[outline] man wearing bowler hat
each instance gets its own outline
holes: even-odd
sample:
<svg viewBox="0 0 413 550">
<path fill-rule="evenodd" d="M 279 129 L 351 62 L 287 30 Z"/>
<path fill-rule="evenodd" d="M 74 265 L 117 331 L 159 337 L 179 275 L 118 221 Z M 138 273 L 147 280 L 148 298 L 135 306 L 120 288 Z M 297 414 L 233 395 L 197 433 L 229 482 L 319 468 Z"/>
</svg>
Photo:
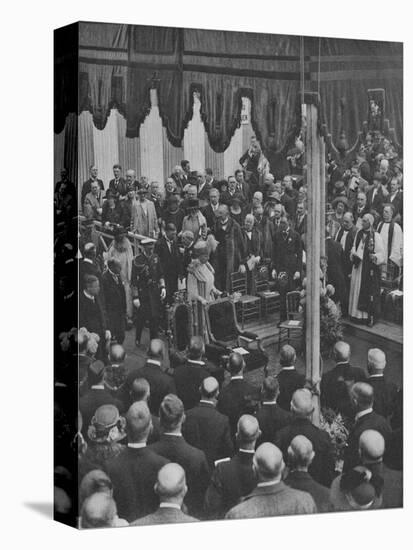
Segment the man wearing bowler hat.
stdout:
<svg viewBox="0 0 413 550">
<path fill-rule="evenodd" d="M 135 257 L 133 261 L 131 281 L 134 298 L 133 303 L 136 309 L 135 313 L 136 341 L 138 347 L 141 343 L 141 336 L 146 321 L 149 321 L 150 339 L 158 338 L 159 326 L 162 310 L 162 301 L 166 296 L 165 282 L 160 260 L 159 256 L 154 251 L 155 241 L 148 238 L 141 240 L 142 252 Z"/>
</svg>

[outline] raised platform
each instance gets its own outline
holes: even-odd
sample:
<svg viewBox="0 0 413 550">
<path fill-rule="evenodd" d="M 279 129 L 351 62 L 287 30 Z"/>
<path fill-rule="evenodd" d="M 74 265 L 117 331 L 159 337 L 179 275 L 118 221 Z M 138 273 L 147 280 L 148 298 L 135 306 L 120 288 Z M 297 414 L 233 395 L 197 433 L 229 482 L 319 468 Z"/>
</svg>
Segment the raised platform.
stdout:
<svg viewBox="0 0 413 550">
<path fill-rule="evenodd" d="M 384 340 L 386 345 L 398 352 L 402 353 L 403 341 L 403 326 L 383 320 L 381 320 L 373 325 L 373 327 L 369 327 L 365 325 L 358 324 L 345 319 L 343 321 L 345 332 L 359 338 L 366 340 L 374 346 L 380 347 Z"/>
</svg>

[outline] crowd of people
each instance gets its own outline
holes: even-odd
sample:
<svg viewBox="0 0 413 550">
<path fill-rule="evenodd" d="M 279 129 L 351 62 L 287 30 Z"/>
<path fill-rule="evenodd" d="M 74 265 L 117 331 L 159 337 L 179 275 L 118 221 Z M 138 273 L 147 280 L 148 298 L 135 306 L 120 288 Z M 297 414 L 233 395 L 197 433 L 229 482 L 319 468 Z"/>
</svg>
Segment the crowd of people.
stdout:
<svg viewBox="0 0 413 550">
<path fill-rule="evenodd" d="M 205 358 L 205 341 L 199 336 L 192 337 L 184 364 L 172 370 L 162 336 L 164 314 L 178 290 L 185 288 L 188 298 L 204 305 L 232 291 L 232 275 L 244 274 L 249 292 L 253 292 L 256 273 L 264 270 L 280 293 L 280 320 L 286 319 L 286 292 L 305 286 L 307 194 L 302 143 L 298 138 L 282 174 L 253 139 L 233 176 L 217 181 L 212 170 L 192 171 L 188 160 L 175 167 L 162 189 L 158 182 L 150 182 L 115 163 L 112 180 L 105 187 L 96 165 L 90 168 L 90 177 L 80 189 L 82 223 L 78 224 L 77 190 L 63 169 L 55 190 L 57 304 L 60 312 L 56 381 L 62 400 L 55 403 L 62 450 L 77 447 L 79 460 L 79 525 L 83 528 L 235 518 L 402 506 L 401 471 L 401 392 L 383 376 L 386 360 L 382 350 L 370 349 L 366 371 L 350 365 L 350 346 L 341 340 L 333 348 L 337 366 L 322 377 L 321 404 L 342 416 L 350 434 L 342 468 L 336 463 L 330 434 L 313 424 L 314 398 L 295 366 L 295 350 L 288 344 L 281 349 L 279 374 L 263 377 L 260 388 L 244 380 L 245 359 L 236 351 L 230 355 L 225 376 L 218 377 Z M 326 226 L 326 256 L 320 270 L 323 284 L 342 315 L 371 325 L 378 319 L 382 278 L 390 268 L 401 281 L 403 206 L 401 161 L 390 142 L 376 132 L 367 136 L 351 165 L 329 159 L 326 169 L 329 210 Z M 61 451 L 55 479 L 58 513 L 63 516 L 71 506 L 66 486 L 74 476 Z M 79 413 L 75 438 L 62 404 L 68 391 L 80 392 Z M 146 351 L 144 364 L 126 353 L 124 346 L 126 331 L 134 327 L 135 345 Z M 77 312 L 73 266 L 79 264 L 79 319 Z M 109 246 L 104 245 L 96 229 L 114 237 Z M 73 388 L 70 367 L 79 364 L 79 375 Z M 133 250 L 130 234 L 139 235 L 139 250 Z M 145 349 L 142 334 L 147 326 L 151 343 Z"/>
</svg>

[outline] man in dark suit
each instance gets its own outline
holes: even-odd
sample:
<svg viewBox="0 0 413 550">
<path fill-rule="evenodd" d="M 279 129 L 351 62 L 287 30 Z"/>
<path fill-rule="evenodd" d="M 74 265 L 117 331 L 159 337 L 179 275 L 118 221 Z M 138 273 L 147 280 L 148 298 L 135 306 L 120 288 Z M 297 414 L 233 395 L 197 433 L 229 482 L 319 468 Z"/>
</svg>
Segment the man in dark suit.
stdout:
<svg viewBox="0 0 413 550">
<path fill-rule="evenodd" d="M 315 455 L 311 441 L 303 435 L 298 435 L 292 440 L 288 449 L 288 459 L 289 471 L 287 476 L 283 481 L 290 487 L 309 493 L 313 498 L 316 504 L 318 512 L 332 512 L 332 507 L 330 501 L 330 492 L 328 488 L 316 482 L 307 471 Z"/>
<path fill-rule="evenodd" d="M 109 329 L 113 338 L 115 339 L 117 343 L 122 345 L 125 337 L 126 323 L 126 295 L 123 281 L 121 280 L 120 275 L 122 268 L 120 261 L 114 258 L 110 258 L 107 264 L 108 268 L 102 277 L 102 283 Z"/>
<path fill-rule="evenodd" d="M 347 471 L 360 463 L 359 448 L 359 440 L 362 433 L 366 430 L 374 430 L 379 432 L 383 437 L 385 441 L 388 441 L 391 435 L 391 428 L 386 419 L 373 411 L 374 393 L 372 386 L 364 382 L 357 382 L 351 388 L 350 395 L 354 404 L 355 412 L 355 422 L 353 427 L 350 432 L 348 439 L 344 457 L 343 471 Z"/>
<path fill-rule="evenodd" d="M 154 489 L 160 500 L 160 506 L 155 512 L 133 522 L 132 525 L 147 525 L 171 523 L 183 523 L 196 522 L 198 520 L 182 512 L 182 506 L 187 490 L 185 471 L 179 464 L 173 463 L 169 463 L 162 467 L 158 473 L 157 480 Z"/>
<path fill-rule="evenodd" d="M 89 365 L 87 372 L 87 384 L 89 388 L 79 400 L 79 409 L 82 416 L 83 427 L 82 430 L 85 437 L 87 436 L 87 432 L 92 418 L 99 407 L 103 405 L 114 405 L 121 414 L 124 410 L 123 403 L 118 399 L 114 398 L 110 392 L 106 388 L 104 383 L 105 367 L 102 361 L 98 360 Z"/>
<path fill-rule="evenodd" d="M 375 173 L 372 182 L 372 187 L 368 190 L 367 195 L 367 206 L 369 211 L 374 215 L 376 222 L 382 213 L 383 205 L 385 199 L 383 195 L 382 182 L 382 177 L 380 173 Z"/>
<path fill-rule="evenodd" d="M 236 454 L 231 458 L 222 459 L 217 461 L 212 475 L 210 484 L 205 496 L 205 508 L 208 519 L 219 519 L 225 516 L 228 511 L 239 502 L 241 498 L 249 494 L 256 487 L 256 479 L 253 467 L 253 459 L 256 443 L 261 434 L 259 425 L 257 419 L 249 415 L 242 415 L 238 422 L 236 438 L 238 449 Z"/>
<path fill-rule="evenodd" d="M 339 243 L 343 250 L 343 254 L 342 263 L 345 282 L 345 300 L 342 306 L 342 314 L 347 317 L 348 311 L 348 302 L 351 276 L 353 264 L 350 258 L 350 254 L 357 231 L 357 229 L 354 224 L 354 218 L 352 212 L 346 212 L 343 216 L 342 225 L 335 236 L 335 241 Z"/>
<path fill-rule="evenodd" d="M 131 388 L 133 381 L 138 378 L 144 378 L 149 382 L 151 394 L 150 405 L 150 409 L 153 414 L 158 415 L 160 405 L 165 395 L 172 393 L 176 393 L 176 389 L 174 381 L 172 377 L 164 372 L 162 364 L 164 357 L 164 345 L 162 341 L 158 339 L 151 340 L 148 352 L 148 358 L 145 365 L 138 369 L 131 371 L 127 377 L 124 386 L 126 392 Z"/>
<path fill-rule="evenodd" d="M 357 194 L 356 203 L 353 209 L 353 216 L 356 227 L 357 230 L 361 229 L 362 225 L 361 226 L 362 219 L 364 215 L 369 213 L 369 208 L 367 205 L 367 195 L 363 192 L 358 192 Z"/>
<path fill-rule="evenodd" d="M 248 182 L 245 181 L 244 174 L 244 170 L 240 169 L 237 169 L 234 174 L 236 182 L 236 186 L 237 190 L 245 199 L 247 203 L 250 203 L 252 197 L 251 188 Z"/>
<path fill-rule="evenodd" d="M 150 448 L 145 445 L 152 427 L 150 411 L 144 401 L 133 403 L 126 416 L 128 444 L 121 453 L 108 463 L 107 472 L 113 484 L 114 498 L 117 504 L 120 517 L 124 518 L 130 522 L 154 512 L 159 504 L 159 499 L 153 490 L 159 470 L 168 463 L 167 459 L 157 454 Z"/>
<path fill-rule="evenodd" d="M 294 230 L 301 236 L 306 232 L 307 218 L 307 214 L 306 210 L 305 205 L 302 201 L 297 204 L 295 219 L 294 217 Z"/>
<path fill-rule="evenodd" d="M 209 193 L 212 187 L 206 182 L 205 173 L 200 171 L 196 171 L 197 183 L 197 198 L 199 199 L 201 208 L 205 207 L 208 203 L 209 197 Z"/>
<path fill-rule="evenodd" d="M 231 381 L 222 390 L 218 398 L 218 410 L 223 414 L 229 418 L 232 437 L 236 434 L 237 422 L 242 414 L 251 414 L 254 410 L 254 401 L 257 397 L 257 390 L 243 379 L 243 372 L 245 367 L 245 363 L 241 355 L 236 352 L 232 352 L 229 358 L 228 365 L 228 369 L 231 375 Z"/>
<path fill-rule="evenodd" d="M 280 294 L 280 321 L 287 319 L 286 293 L 295 289 L 301 277 L 302 267 L 302 241 L 300 236 L 297 232 L 292 230 L 289 222 L 285 218 L 279 222 L 278 230 L 274 234 L 272 259 L 273 273 L 274 278 L 282 272 L 287 273 L 287 284 Z"/>
<path fill-rule="evenodd" d="M 121 166 L 118 164 L 114 164 L 113 169 L 114 179 L 110 180 L 109 185 L 109 189 L 114 193 L 116 200 L 126 197 L 127 191 L 127 185 L 125 179 L 121 176 L 122 170 Z"/>
<path fill-rule="evenodd" d="M 386 366 L 386 357 L 383 351 L 376 348 L 368 350 L 367 370 L 369 375 L 367 381 L 373 388 L 374 394 L 373 410 L 388 420 L 391 418 L 396 408 L 396 402 L 398 395 L 398 388 L 393 382 L 389 381 L 385 378 L 384 373 Z"/>
<path fill-rule="evenodd" d="M 345 418 L 352 418 L 354 412 L 349 392 L 349 387 L 356 382 L 362 381 L 366 381 L 366 375 L 361 368 L 350 366 L 350 360 L 351 350 L 349 344 L 343 341 L 339 341 L 334 345 L 333 356 L 336 364 L 334 368 L 322 376 L 321 385 L 321 406 L 330 408 L 339 413 Z"/>
<path fill-rule="evenodd" d="M 279 406 L 285 411 L 290 411 L 291 400 L 294 393 L 297 389 L 304 387 L 305 381 L 305 376 L 299 373 L 298 372 L 295 367 L 296 357 L 296 353 L 293 347 L 289 344 L 282 346 L 280 353 L 280 360 L 281 370 L 277 375 L 277 379 L 279 386 L 279 396 L 277 400 Z"/>
<path fill-rule="evenodd" d="M 102 192 L 104 189 L 104 185 L 102 180 L 97 177 L 98 175 L 98 170 L 97 166 L 93 165 L 90 168 L 89 173 L 90 171 L 90 176 L 88 180 L 83 183 L 81 194 L 81 203 L 83 207 L 86 195 L 91 192 L 91 186 L 92 182 L 97 181 Z"/>
<path fill-rule="evenodd" d="M 279 448 L 270 443 L 263 443 L 255 452 L 253 463 L 257 476 L 258 483 L 256 488 L 239 504 L 230 510 L 225 517 L 229 519 L 244 519 L 260 517 L 270 517 L 284 515 L 317 513 L 317 509 L 314 500 L 310 494 L 290 488 L 282 482 L 282 473 L 284 469 L 283 456 Z"/>
<path fill-rule="evenodd" d="M 334 294 L 332 298 L 334 302 L 339 303 L 343 308 L 346 302 L 346 282 L 343 267 L 343 250 L 340 244 L 331 238 L 331 236 L 328 232 L 328 228 L 326 226 L 326 243 L 325 243 L 327 259 L 327 283 L 333 285 L 335 290 Z"/>
<path fill-rule="evenodd" d="M 388 202 L 392 204 L 394 208 L 394 213 L 395 221 L 402 224 L 403 218 L 403 194 L 400 189 L 400 185 L 398 177 L 393 177 L 390 182 L 389 187 L 390 185 L 390 193 L 388 198 Z"/>
<path fill-rule="evenodd" d="M 79 285 L 82 290 L 84 287 L 84 275 L 92 275 L 98 278 L 98 279 L 101 284 L 102 275 L 102 271 L 98 262 L 96 258 L 97 256 L 95 243 L 89 242 L 85 244 L 83 252 L 83 258 L 79 262 Z"/>
<path fill-rule="evenodd" d="M 280 430 L 277 435 L 275 441 L 276 445 L 280 448 L 286 461 L 288 460 L 288 448 L 296 435 L 303 435 L 311 441 L 315 453 L 315 457 L 309 468 L 309 473 L 317 482 L 329 487 L 334 476 L 335 465 L 334 452 L 333 446 L 330 437 L 327 432 L 316 427 L 311 421 L 311 417 L 314 410 L 311 393 L 308 389 L 298 389 L 294 394 L 291 403 L 291 409 L 294 416 L 292 423 Z"/>
<path fill-rule="evenodd" d="M 290 219 L 293 220 L 295 215 L 295 211 L 296 207 L 293 199 L 287 194 L 285 190 L 286 188 L 286 184 L 282 185 L 281 182 L 276 182 L 274 185 L 274 189 L 279 193 L 280 197 L 280 202 Z"/>
<path fill-rule="evenodd" d="M 217 380 L 211 376 L 203 379 L 200 385 L 201 400 L 197 405 L 186 412 L 186 420 L 183 427 L 183 434 L 186 441 L 190 444 L 204 451 L 208 461 L 210 468 L 212 468 L 216 460 L 232 456 L 233 452 L 233 446 L 228 418 L 217 411 L 216 407 L 219 390 L 219 385 Z"/>
<path fill-rule="evenodd" d="M 178 396 L 183 402 L 185 410 L 191 409 L 198 403 L 199 397 L 199 389 L 202 381 L 210 375 L 202 358 L 205 352 L 204 340 L 199 336 L 193 336 L 190 341 L 188 353 L 188 358 L 185 363 L 177 366 L 174 370 L 173 376 Z"/>
<path fill-rule="evenodd" d="M 100 295 L 100 286 L 99 279 L 93 275 L 84 275 L 84 290 L 79 293 L 79 327 L 84 327 L 90 332 L 98 334 L 100 338 L 97 357 L 101 358 L 105 358 L 105 342 L 110 340 L 111 334 L 108 325 L 106 313 Z"/>
<path fill-rule="evenodd" d="M 261 435 L 258 444 L 265 442 L 274 442 L 277 432 L 292 421 L 292 415 L 283 409 L 276 403 L 279 395 L 279 383 L 277 378 L 270 376 L 264 379 L 261 390 L 262 398 L 261 404 L 256 414 L 257 419 L 261 430 Z"/>
<path fill-rule="evenodd" d="M 173 223 L 168 223 L 165 228 L 165 233 L 157 242 L 155 246 L 155 252 L 158 256 L 160 261 L 165 282 L 166 292 L 166 302 L 170 305 L 173 301 L 174 294 L 178 289 L 178 279 L 182 272 L 182 256 L 179 250 L 176 239 L 177 229 Z"/>
<path fill-rule="evenodd" d="M 159 441 L 151 445 L 150 449 L 156 453 L 166 458 L 172 462 L 176 462 L 184 468 L 187 477 L 188 487 L 188 492 L 185 500 L 189 514 L 198 517 L 202 517 L 203 507 L 203 498 L 209 482 L 210 474 L 206 457 L 204 452 L 188 444 L 182 436 L 182 425 L 185 420 L 184 408 L 181 400 L 173 394 L 165 396 L 160 407 L 160 421 L 162 434 Z"/>
<path fill-rule="evenodd" d="M 211 229 L 215 226 L 217 220 L 216 216 L 218 209 L 220 205 L 220 194 L 217 188 L 211 188 L 209 191 L 209 203 L 202 209 L 202 213 L 207 221 L 207 227 Z"/>
</svg>

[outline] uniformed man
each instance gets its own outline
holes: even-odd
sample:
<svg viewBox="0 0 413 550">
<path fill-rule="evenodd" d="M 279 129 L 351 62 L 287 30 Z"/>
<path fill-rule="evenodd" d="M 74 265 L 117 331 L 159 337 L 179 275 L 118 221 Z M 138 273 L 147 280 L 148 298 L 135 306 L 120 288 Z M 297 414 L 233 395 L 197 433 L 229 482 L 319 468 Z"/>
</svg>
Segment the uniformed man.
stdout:
<svg viewBox="0 0 413 550">
<path fill-rule="evenodd" d="M 154 251 L 155 240 L 149 238 L 141 240 L 142 250 L 133 260 L 131 281 L 133 292 L 135 311 L 136 342 L 137 347 L 141 345 L 141 334 L 147 320 L 149 323 L 150 339 L 158 338 L 159 326 L 162 310 L 162 301 L 166 296 L 165 282 L 159 257 Z"/>
</svg>

